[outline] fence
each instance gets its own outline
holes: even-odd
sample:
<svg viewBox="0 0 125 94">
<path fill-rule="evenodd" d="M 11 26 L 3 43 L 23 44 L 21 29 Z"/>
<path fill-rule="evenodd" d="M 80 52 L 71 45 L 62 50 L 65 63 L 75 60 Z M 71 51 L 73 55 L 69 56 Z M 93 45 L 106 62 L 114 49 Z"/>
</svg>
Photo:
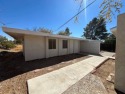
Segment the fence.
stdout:
<svg viewBox="0 0 125 94">
<path fill-rule="evenodd" d="M 107 40 L 103 43 L 101 43 L 101 50 L 113 52 L 115 52 L 116 46 L 116 39 L 109 39 Z"/>
</svg>

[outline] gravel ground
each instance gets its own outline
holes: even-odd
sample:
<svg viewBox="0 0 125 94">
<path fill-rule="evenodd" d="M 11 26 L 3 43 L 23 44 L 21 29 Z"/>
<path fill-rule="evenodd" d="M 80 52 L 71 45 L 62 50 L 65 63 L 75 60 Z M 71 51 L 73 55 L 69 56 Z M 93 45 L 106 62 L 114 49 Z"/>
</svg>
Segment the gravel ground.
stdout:
<svg viewBox="0 0 125 94">
<path fill-rule="evenodd" d="M 77 62 L 85 59 L 90 57 L 91 56 L 86 56 L 78 54 L 67 55 L 65 56 L 60 56 L 47 59 L 36 60 L 27 62 L 24 61 L 24 58 L 21 52 L 17 53 L 9 52 L 8 53 L 4 53 L 4 55 L 0 56 L 0 94 L 28 94 L 27 91 L 27 86 L 26 82 L 27 80 L 41 75 L 58 69 L 66 66 Z"/>
<path fill-rule="evenodd" d="M 79 81 L 72 86 L 63 93 L 64 94 L 108 94 L 102 82 L 99 77 L 96 76 L 91 74 L 89 74 L 84 77 Z"/>
</svg>

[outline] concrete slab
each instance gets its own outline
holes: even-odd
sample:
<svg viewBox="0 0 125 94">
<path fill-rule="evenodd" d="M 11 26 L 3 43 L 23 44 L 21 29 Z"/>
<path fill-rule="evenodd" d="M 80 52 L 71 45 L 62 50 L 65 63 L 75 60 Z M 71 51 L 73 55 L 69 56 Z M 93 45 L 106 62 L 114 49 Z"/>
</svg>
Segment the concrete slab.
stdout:
<svg viewBox="0 0 125 94">
<path fill-rule="evenodd" d="M 116 54 L 113 52 L 109 52 L 103 51 L 99 54 L 105 57 L 111 57 Z"/>
<path fill-rule="evenodd" d="M 104 57 L 94 56 L 79 62 L 65 67 L 60 69 L 46 74 L 29 80 L 27 81 L 28 85 L 28 90 L 29 94 L 60 94 L 64 92 L 66 90 L 71 86 L 77 82 L 82 78 L 92 71 L 99 65 L 108 58 Z"/>
<path fill-rule="evenodd" d="M 84 62 L 94 67 L 95 69 L 97 67 L 104 62 L 104 61 L 108 59 L 108 57 L 102 57 L 98 56 L 94 56 L 92 57 L 90 58 L 92 59 L 88 59 L 84 60 Z M 100 63 L 101 61 L 102 63 Z"/>
</svg>

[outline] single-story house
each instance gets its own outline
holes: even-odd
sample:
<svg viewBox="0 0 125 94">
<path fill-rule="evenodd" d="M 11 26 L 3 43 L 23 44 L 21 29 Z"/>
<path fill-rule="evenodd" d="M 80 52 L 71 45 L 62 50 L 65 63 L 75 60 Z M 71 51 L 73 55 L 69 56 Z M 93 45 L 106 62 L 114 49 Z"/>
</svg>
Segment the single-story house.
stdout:
<svg viewBox="0 0 125 94">
<path fill-rule="evenodd" d="M 27 30 L 16 29 L 14 28 L 2 27 L 2 29 L 3 31 L 11 36 L 16 39 L 22 39 L 23 41 L 23 51 L 25 59 L 25 61 L 28 61 L 38 59 L 47 58 L 57 56 L 70 54 L 84 52 L 84 53 L 88 53 L 99 54 L 100 52 L 100 41 L 94 40 L 89 40 L 81 38 L 72 37 L 60 35 L 51 34 L 39 32 L 35 32 Z"/>
</svg>

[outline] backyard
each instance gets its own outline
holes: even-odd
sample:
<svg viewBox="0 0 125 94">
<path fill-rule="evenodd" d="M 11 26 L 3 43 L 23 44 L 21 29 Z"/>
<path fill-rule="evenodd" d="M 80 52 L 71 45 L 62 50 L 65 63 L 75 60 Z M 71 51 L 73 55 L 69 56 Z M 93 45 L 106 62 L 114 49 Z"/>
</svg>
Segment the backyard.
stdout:
<svg viewBox="0 0 125 94">
<path fill-rule="evenodd" d="M 78 54 L 73 54 L 64 56 L 60 56 L 47 59 L 36 60 L 27 62 L 24 61 L 23 53 L 21 52 L 11 52 L 12 50 L 8 52 L 0 52 L 5 55 L 0 56 L 0 88 L 0 94 L 27 94 L 27 87 L 26 82 L 27 80 L 41 75 L 58 69 L 77 62 L 85 59 L 90 57 L 91 56 L 87 56 Z M 16 47 L 15 49 L 17 49 Z"/>
<path fill-rule="evenodd" d="M 44 74 L 61 68 L 78 62 L 85 59 L 86 59 L 92 56 L 90 56 L 79 54 L 73 54 L 61 56 L 49 58 L 50 59 L 43 59 L 26 62 L 24 60 L 23 54 L 24 53 L 20 52 L 22 48 L 21 46 L 17 46 L 17 47 L 7 52 L 3 51 L 1 51 L 0 60 L 0 94 L 27 94 L 27 85 L 26 81 L 29 79 L 39 76 Z M 108 82 L 106 79 L 110 73 L 114 73 L 115 67 L 115 61 L 111 59 L 110 59 L 103 63 L 100 67 L 97 68 L 97 69 L 93 74 L 100 77 L 102 81 L 106 88 L 106 89 L 109 93 L 110 94 L 116 94 L 114 88 L 114 83 Z M 20 47 L 20 51 L 19 49 Z M 120 92 L 119 94 L 121 94 Z"/>
</svg>

